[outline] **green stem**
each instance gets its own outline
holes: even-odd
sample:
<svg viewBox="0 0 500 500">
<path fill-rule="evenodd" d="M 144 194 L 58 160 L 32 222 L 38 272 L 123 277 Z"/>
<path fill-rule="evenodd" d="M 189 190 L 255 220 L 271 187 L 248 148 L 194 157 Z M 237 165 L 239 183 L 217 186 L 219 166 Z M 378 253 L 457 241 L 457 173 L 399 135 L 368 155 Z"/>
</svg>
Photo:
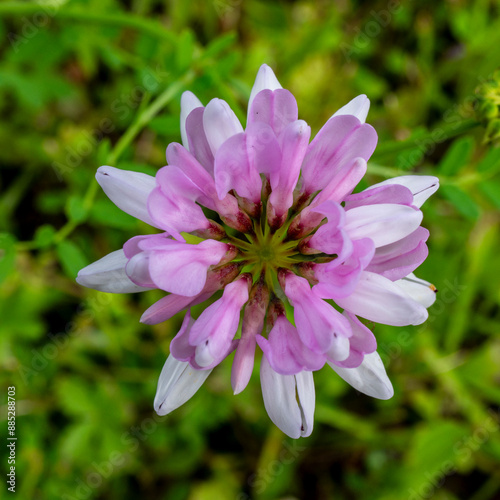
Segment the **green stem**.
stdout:
<svg viewBox="0 0 500 500">
<path fill-rule="evenodd" d="M 441 143 L 451 138 L 463 134 L 481 124 L 472 118 L 468 120 L 465 120 L 458 124 L 456 122 L 441 126 L 437 126 L 422 136 L 411 138 L 405 141 L 392 141 L 384 143 L 378 146 L 374 154 L 374 157 L 378 157 L 390 154 L 398 153 L 412 149 L 413 149 L 420 144 L 426 144 L 428 140 L 434 144 Z"/>
</svg>

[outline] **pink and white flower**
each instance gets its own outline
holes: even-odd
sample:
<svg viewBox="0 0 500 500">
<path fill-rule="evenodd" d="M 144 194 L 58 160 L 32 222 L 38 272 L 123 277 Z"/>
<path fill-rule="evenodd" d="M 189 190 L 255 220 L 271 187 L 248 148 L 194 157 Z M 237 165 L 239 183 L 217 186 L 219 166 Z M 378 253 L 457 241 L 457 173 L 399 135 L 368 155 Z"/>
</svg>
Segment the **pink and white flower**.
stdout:
<svg viewBox="0 0 500 500">
<path fill-rule="evenodd" d="M 214 368 L 235 350 L 231 381 L 235 395 L 245 389 L 253 371 L 257 345 L 263 351 L 260 372 L 264 405 L 272 421 L 292 438 L 311 435 L 313 427 L 315 400 L 313 373 L 327 364 L 358 391 L 380 399 L 389 399 L 394 393 L 377 350 L 376 339 L 364 321 L 400 326 L 421 324 L 428 318 L 427 309 L 435 300 L 435 287 L 412 273 L 426 259 L 428 231 L 420 226 L 422 219 L 421 205 L 440 186 L 437 177 L 412 175 L 389 179 L 356 194 L 352 192 L 364 174 L 377 142 L 376 130 L 365 122 L 370 105 L 367 96 L 358 96 L 334 114 L 310 142 L 311 129 L 299 116 L 294 95 L 282 88 L 271 69 L 264 64 L 260 69 L 251 93 L 245 130 L 226 102 L 215 98 L 205 106 L 189 91 L 181 96 L 181 143 L 167 146 L 167 164 L 155 177 L 105 166 L 98 169 L 96 177 L 106 194 L 119 208 L 158 229 L 160 233 L 133 237 L 120 249 L 81 270 L 76 281 L 85 286 L 106 292 L 125 293 L 159 289 L 169 293 L 146 311 L 140 320 L 150 325 L 164 321 L 188 308 L 182 327 L 171 343 L 171 351 L 160 376 L 154 407 L 163 416 L 191 398 Z M 205 303 L 205 309 L 197 319 L 191 318 L 190 307 Z"/>
</svg>

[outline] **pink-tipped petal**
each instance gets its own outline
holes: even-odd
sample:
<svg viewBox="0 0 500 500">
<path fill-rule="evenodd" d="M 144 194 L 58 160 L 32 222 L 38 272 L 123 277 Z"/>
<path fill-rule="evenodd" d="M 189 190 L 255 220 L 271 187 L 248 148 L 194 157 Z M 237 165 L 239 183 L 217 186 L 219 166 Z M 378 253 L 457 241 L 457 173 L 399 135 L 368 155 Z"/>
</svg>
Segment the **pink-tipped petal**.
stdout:
<svg viewBox="0 0 500 500">
<path fill-rule="evenodd" d="M 372 186 L 367 190 L 375 189 L 381 186 L 398 184 L 406 187 L 413 193 L 413 205 L 420 208 L 427 199 L 439 189 L 439 179 L 433 176 L 419 175 L 407 175 L 388 179 Z"/>
<path fill-rule="evenodd" d="M 355 158 L 362 158 L 367 161 L 375 149 L 377 141 L 377 134 L 371 125 L 363 124 L 353 115 L 342 115 L 331 118 L 318 133 L 310 144 L 302 166 L 302 191 L 306 193 L 311 194 L 326 187 L 335 176 L 353 162 Z"/>
<path fill-rule="evenodd" d="M 426 244 L 429 234 L 429 230 L 419 226 L 416 230 L 404 238 L 388 245 L 377 248 L 374 256 L 366 270 L 372 272 L 379 274 L 393 281 L 401 279 L 405 277 L 416 269 L 426 258 L 428 254 L 428 249 Z"/>
</svg>

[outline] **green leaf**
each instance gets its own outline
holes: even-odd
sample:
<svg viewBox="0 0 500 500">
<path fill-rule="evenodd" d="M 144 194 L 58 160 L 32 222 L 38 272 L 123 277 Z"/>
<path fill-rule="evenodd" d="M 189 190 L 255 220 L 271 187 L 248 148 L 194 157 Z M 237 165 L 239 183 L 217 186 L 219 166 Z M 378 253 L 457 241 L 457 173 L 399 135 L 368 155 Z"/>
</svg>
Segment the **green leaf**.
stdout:
<svg viewBox="0 0 500 500">
<path fill-rule="evenodd" d="M 2 233 L 0 236 L 0 283 L 4 281 L 7 276 L 14 270 L 15 264 L 15 243 L 16 239 L 11 235 L 7 233 Z"/>
<path fill-rule="evenodd" d="M 101 225 L 108 227 L 113 227 L 121 229 L 130 229 L 135 227 L 137 223 L 136 219 L 122 211 L 107 199 L 102 199 L 94 202 L 89 215 L 89 221 Z"/>
<path fill-rule="evenodd" d="M 62 241 L 57 245 L 56 250 L 58 256 L 64 271 L 67 276 L 73 279 L 77 276 L 79 270 L 88 265 L 88 261 L 79 248 L 71 241 Z"/>
<path fill-rule="evenodd" d="M 491 170 L 500 170 L 500 147 L 496 147 L 489 150 L 483 158 L 479 163 L 477 167 L 477 172 L 487 172 Z"/>
<path fill-rule="evenodd" d="M 467 136 L 468 137 L 462 137 L 454 141 L 448 150 L 438 167 L 438 172 L 444 176 L 455 176 L 469 161 L 473 150 L 474 142 L 472 138 Z"/>
<path fill-rule="evenodd" d="M 408 486 L 420 487 L 423 482 L 430 482 L 434 477 L 445 476 L 451 472 L 459 458 L 458 451 L 463 439 L 468 436 L 468 430 L 466 426 L 450 421 L 439 421 L 423 426 L 415 432 L 411 443 L 408 449 L 407 462 L 404 477 Z"/>
<path fill-rule="evenodd" d="M 441 186 L 441 193 L 449 202 L 453 204 L 457 211 L 465 217 L 472 220 L 477 219 L 480 214 L 480 209 L 474 200 L 464 191 L 456 186 L 450 185 Z"/>
<path fill-rule="evenodd" d="M 207 47 L 204 52 L 203 57 L 205 59 L 213 58 L 217 56 L 223 51 L 227 49 L 232 46 L 236 42 L 237 36 L 235 32 L 231 32 L 221 36 L 210 43 Z"/>
<path fill-rule="evenodd" d="M 36 244 L 39 248 L 44 248 L 50 245 L 52 242 L 56 233 L 55 228 L 49 224 L 45 224 L 36 229 L 34 240 Z"/>
<path fill-rule="evenodd" d="M 478 187 L 480 190 L 489 200 L 496 208 L 500 210 L 500 182 L 496 180 L 490 180 L 488 181 L 484 181 L 478 184 Z"/>
<path fill-rule="evenodd" d="M 67 216 L 70 221 L 73 221 L 78 223 L 82 222 L 86 219 L 87 215 L 87 211 L 84 206 L 83 198 L 76 196 L 71 196 L 68 200 L 65 207 L 65 211 Z"/>
</svg>

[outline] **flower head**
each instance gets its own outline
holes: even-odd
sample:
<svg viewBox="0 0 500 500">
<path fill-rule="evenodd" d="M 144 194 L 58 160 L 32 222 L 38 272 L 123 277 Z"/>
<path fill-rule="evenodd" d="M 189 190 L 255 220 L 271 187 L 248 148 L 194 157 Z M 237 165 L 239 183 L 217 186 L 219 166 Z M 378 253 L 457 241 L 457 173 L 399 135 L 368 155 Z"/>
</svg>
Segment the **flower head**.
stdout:
<svg viewBox="0 0 500 500">
<path fill-rule="evenodd" d="M 375 130 L 365 122 L 369 107 L 367 96 L 358 96 L 334 114 L 310 142 L 311 128 L 299 118 L 297 104 L 292 94 L 281 86 L 270 68 L 263 64 L 258 73 L 249 101 L 247 124 L 245 130 L 226 102 L 215 98 L 204 107 L 192 93 L 186 91 L 181 98 L 181 143 L 167 146 L 167 164 L 154 177 L 106 166 L 99 169 L 96 178 L 110 199 L 124 211 L 159 229 L 160 233 L 133 237 L 122 248 L 80 271 L 77 280 L 82 285 L 108 292 L 135 292 L 157 288 L 169 293 L 146 311 L 140 320 L 150 325 L 164 321 L 188 308 L 182 327 L 171 343 L 171 352 L 162 371 L 155 400 L 155 411 L 164 415 L 187 401 L 200 387 L 212 369 L 235 350 L 231 382 L 235 393 L 242 392 L 251 378 L 257 346 L 262 350 L 261 379 L 265 408 L 273 422 L 294 439 L 312 433 L 315 398 L 312 372 L 327 364 L 356 389 L 379 399 L 391 398 L 393 390 L 376 349 L 376 339 L 363 320 L 398 326 L 422 324 L 435 297 L 435 288 L 412 273 L 426 259 L 428 231 L 420 226 L 423 217 L 419 207 L 438 187 L 438 179 L 428 176 L 405 176 L 387 180 L 353 195 L 353 190 L 363 176 L 378 139 Z M 191 318 L 190 307 L 203 303 L 207 306 L 198 318 Z"/>
</svg>

